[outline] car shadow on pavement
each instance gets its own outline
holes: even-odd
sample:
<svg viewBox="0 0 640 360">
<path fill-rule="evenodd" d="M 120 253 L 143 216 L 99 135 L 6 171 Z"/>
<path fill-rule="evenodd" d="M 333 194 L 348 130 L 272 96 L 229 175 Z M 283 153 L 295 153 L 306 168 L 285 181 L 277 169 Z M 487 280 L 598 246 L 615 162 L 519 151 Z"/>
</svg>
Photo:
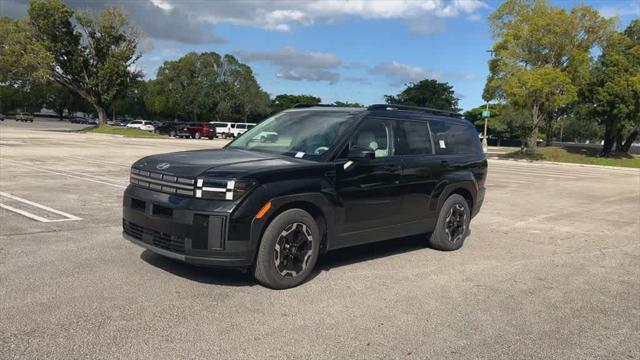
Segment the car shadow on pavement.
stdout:
<svg viewBox="0 0 640 360">
<path fill-rule="evenodd" d="M 243 272 L 237 269 L 216 268 L 190 265 L 156 254 L 149 250 L 146 250 L 141 253 L 140 258 L 149 264 L 160 269 L 186 279 L 202 283 L 215 285 L 236 286 L 251 286 L 258 284 L 247 272 Z"/>
<path fill-rule="evenodd" d="M 331 251 L 320 256 L 313 272 L 307 281 L 311 281 L 322 272 L 336 268 L 353 264 L 424 249 L 428 246 L 425 235 L 418 235 L 372 243 L 341 249 Z M 203 267 L 186 264 L 154 253 L 148 250 L 141 252 L 140 258 L 147 263 L 155 267 L 186 279 L 206 284 L 229 286 L 251 286 L 258 285 L 249 272 L 245 272 L 235 269 Z"/>
<path fill-rule="evenodd" d="M 408 237 L 399 238 L 366 244 L 330 251 L 320 256 L 315 269 L 311 275 L 309 281 L 325 271 L 329 271 L 334 268 L 351 265 L 357 263 L 369 261 L 425 249 L 427 248 L 427 239 L 426 235 L 417 235 Z"/>
</svg>

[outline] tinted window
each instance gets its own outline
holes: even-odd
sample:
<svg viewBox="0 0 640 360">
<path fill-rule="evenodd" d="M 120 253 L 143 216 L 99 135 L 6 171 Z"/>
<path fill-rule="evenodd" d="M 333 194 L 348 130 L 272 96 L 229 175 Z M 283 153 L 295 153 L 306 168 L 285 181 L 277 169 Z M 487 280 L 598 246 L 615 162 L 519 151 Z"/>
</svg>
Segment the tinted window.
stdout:
<svg viewBox="0 0 640 360">
<path fill-rule="evenodd" d="M 245 129 L 248 127 L 244 124 L 239 124 L 235 127 L 238 129 Z"/>
<path fill-rule="evenodd" d="M 431 121 L 430 125 L 434 140 L 436 152 L 438 154 L 444 155 L 465 154 L 472 154 L 481 151 L 477 133 L 473 127 L 456 124 L 452 124 L 439 121 Z"/>
<path fill-rule="evenodd" d="M 358 147 L 368 148 L 374 151 L 376 158 L 386 157 L 394 155 L 393 146 L 393 126 L 391 120 L 376 119 L 370 118 L 364 120 L 360 127 L 356 131 L 350 140 L 351 148 Z"/>
<path fill-rule="evenodd" d="M 433 153 L 430 133 L 428 123 L 425 121 L 421 122 L 415 121 L 398 121 L 400 132 L 399 140 L 397 148 L 397 155 L 404 155 L 432 154 Z"/>
<path fill-rule="evenodd" d="M 228 125 L 224 123 L 214 123 L 213 126 L 216 127 L 225 127 Z"/>
</svg>

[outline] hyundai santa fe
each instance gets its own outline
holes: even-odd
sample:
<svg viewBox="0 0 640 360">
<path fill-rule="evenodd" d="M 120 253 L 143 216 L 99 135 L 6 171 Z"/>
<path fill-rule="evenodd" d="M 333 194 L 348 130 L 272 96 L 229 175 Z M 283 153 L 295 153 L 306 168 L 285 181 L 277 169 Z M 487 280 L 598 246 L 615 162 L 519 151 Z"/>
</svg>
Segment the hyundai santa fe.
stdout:
<svg viewBox="0 0 640 360">
<path fill-rule="evenodd" d="M 192 264 L 249 269 L 261 284 L 278 289 L 294 287 L 308 278 L 321 254 L 334 249 L 424 233 L 426 243 L 436 249 L 448 251 L 460 248 L 468 235 L 470 222 L 480 209 L 484 198 L 487 163 L 474 126 L 458 114 L 423 108 L 392 105 L 373 105 L 367 108 L 347 108 L 311 105 L 300 105 L 268 118 L 221 149 L 188 151 L 148 156 L 134 163 L 131 169 L 130 184 L 124 193 L 123 232 L 125 238 L 158 254 Z M 264 134 L 270 134 L 270 141 L 264 141 Z"/>
</svg>

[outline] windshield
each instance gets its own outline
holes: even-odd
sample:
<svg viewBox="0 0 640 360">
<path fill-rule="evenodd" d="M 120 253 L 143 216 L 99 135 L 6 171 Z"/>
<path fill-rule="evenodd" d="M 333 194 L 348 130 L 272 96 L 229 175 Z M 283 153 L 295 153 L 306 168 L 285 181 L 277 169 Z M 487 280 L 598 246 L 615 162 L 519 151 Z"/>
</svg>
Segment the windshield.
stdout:
<svg viewBox="0 0 640 360">
<path fill-rule="evenodd" d="M 227 146 L 231 148 L 236 148 L 280 154 L 291 156 L 298 158 L 314 159 L 331 149 L 345 129 L 354 122 L 356 113 L 352 112 L 332 111 L 319 111 L 290 111 L 277 114 L 256 125 Z"/>
</svg>

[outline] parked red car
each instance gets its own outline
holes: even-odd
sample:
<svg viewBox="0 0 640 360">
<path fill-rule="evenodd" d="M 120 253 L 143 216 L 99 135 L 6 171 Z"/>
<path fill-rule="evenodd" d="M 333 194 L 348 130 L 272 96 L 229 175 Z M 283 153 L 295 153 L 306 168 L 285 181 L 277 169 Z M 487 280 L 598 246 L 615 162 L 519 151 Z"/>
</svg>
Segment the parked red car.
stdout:
<svg viewBox="0 0 640 360">
<path fill-rule="evenodd" d="M 199 139 L 205 137 L 211 140 L 216 137 L 216 129 L 211 124 L 207 123 L 186 123 L 179 127 L 178 127 L 176 135 L 178 137 Z"/>
</svg>

